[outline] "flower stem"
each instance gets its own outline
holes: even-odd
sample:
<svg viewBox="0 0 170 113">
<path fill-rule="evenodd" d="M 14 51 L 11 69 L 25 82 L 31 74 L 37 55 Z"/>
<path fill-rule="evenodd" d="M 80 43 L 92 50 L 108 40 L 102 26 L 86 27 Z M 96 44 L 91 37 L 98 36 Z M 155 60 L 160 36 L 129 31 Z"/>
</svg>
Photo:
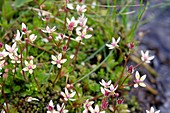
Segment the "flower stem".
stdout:
<svg viewBox="0 0 170 113">
<path fill-rule="evenodd" d="M 74 64 L 74 68 L 73 71 L 75 69 L 76 61 L 77 60 L 77 56 L 79 49 L 81 41 L 82 40 L 80 40 L 77 47 L 76 52 L 74 54 L 74 59 L 75 57 Z"/>
<path fill-rule="evenodd" d="M 36 78 L 35 77 L 34 73 L 33 76 L 34 80 L 37 85 L 37 86 L 40 91 L 40 87 Z"/>
</svg>

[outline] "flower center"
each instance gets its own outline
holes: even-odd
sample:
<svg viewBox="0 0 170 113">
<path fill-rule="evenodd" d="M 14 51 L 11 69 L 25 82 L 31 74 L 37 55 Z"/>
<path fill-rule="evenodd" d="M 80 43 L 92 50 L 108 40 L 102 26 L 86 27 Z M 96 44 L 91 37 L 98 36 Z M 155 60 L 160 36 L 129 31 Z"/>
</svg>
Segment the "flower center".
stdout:
<svg viewBox="0 0 170 113">
<path fill-rule="evenodd" d="M 52 106 L 48 106 L 47 108 L 49 111 L 53 110 L 53 107 Z"/>
<path fill-rule="evenodd" d="M 116 45 L 116 43 L 111 43 L 111 45 L 115 47 Z"/>
<path fill-rule="evenodd" d="M 60 60 L 56 60 L 56 63 L 59 64 L 60 64 Z"/>
<path fill-rule="evenodd" d="M 30 65 L 29 64 L 28 69 L 32 69 L 32 66 Z"/>
<path fill-rule="evenodd" d="M 25 33 L 27 29 L 25 28 L 23 28 L 22 31 L 23 32 Z"/>
</svg>

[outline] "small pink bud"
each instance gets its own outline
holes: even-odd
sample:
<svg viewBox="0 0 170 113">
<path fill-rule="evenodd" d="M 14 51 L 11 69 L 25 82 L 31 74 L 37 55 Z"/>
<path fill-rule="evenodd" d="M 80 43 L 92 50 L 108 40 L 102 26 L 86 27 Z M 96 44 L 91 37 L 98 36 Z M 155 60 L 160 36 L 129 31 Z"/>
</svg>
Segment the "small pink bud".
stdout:
<svg viewBox="0 0 170 113">
<path fill-rule="evenodd" d="M 16 38 L 16 34 L 14 34 L 14 40 Z"/>
<path fill-rule="evenodd" d="M 3 79 L 4 77 L 6 79 L 8 76 L 7 72 L 6 74 L 5 72 L 3 75 Z"/>
<path fill-rule="evenodd" d="M 128 72 L 131 73 L 135 72 L 134 71 L 134 69 L 133 65 L 130 65 L 128 68 Z"/>
<path fill-rule="evenodd" d="M 45 18 L 47 20 L 51 19 L 50 18 L 50 15 L 46 15 Z"/>
<path fill-rule="evenodd" d="M 114 96 L 114 97 L 118 97 L 119 95 L 119 93 L 115 93 Z"/>
<path fill-rule="evenodd" d="M 4 47 L 3 46 L 3 43 L 1 41 L 0 43 L 0 48 Z"/>
<path fill-rule="evenodd" d="M 124 101 L 124 99 L 122 98 L 118 98 L 117 100 L 117 104 L 122 104 Z"/>
<path fill-rule="evenodd" d="M 54 110 L 53 109 L 53 107 L 49 105 L 48 107 L 47 105 L 47 109 L 50 111 Z"/>
<path fill-rule="evenodd" d="M 5 69 L 5 73 L 8 73 L 8 69 Z"/>
<path fill-rule="evenodd" d="M 102 99 L 101 109 L 102 108 L 103 109 L 107 109 L 108 105 L 108 103 L 106 99 Z"/>
<path fill-rule="evenodd" d="M 73 84 L 68 84 L 65 86 L 69 89 L 72 89 L 73 88 Z"/>
<path fill-rule="evenodd" d="M 67 46 L 66 45 L 62 47 L 62 51 L 67 51 Z"/>
<path fill-rule="evenodd" d="M 78 2 L 82 2 L 84 0 L 78 0 Z"/>
<path fill-rule="evenodd" d="M 132 42 L 128 44 L 129 49 L 133 49 L 134 47 L 134 42 L 133 44 Z"/>
<path fill-rule="evenodd" d="M 27 30 L 26 28 L 23 28 L 22 31 L 23 32 L 25 33 Z"/>
<path fill-rule="evenodd" d="M 48 39 L 51 40 L 52 39 L 52 35 L 49 35 Z"/>
</svg>

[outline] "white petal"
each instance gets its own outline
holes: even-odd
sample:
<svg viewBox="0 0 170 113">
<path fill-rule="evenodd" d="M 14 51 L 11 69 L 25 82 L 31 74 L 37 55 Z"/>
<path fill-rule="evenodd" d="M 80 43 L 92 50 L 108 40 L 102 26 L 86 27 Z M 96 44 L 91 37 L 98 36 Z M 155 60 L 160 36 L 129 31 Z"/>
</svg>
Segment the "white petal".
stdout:
<svg viewBox="0 0 170 113">
<path fill-rule="evenodd" d="M 106 44 L 106 46 L 110 48 L 110 47 L 114 47 L 110 44 Z"/>
<path fill-rule="evenodd" d="M 93 36 L 91 35 L 85 35 L 85 39 L 91 38 Z"/>
<path fill-rule="evenodd" d="M 27 66 L 28 65 L 28 61 L 25 60 L 25 65 Z"/>
<path fill-rule="evenodd" d="M 154 56 L 152 56 L 148 58 L 148 60 L 152 60 L 156 57 Z"/>
<path fill-rule="evenodd" d="M 57 64 L 57 67 L 60 68 L 61 68 L 61 64 Z"/>
<path fill-rule="evenodd" d="M 138 84 L 134 84 L 134 87 L 137 88 L 138 86 Z"/>
<path fill-rule="evenodd" d="M 146 113 L 150 113 L 150 111 L 146 110 Z"/>
<path fill-rule="evenodd" d="M 23 22 L 22 24 L 22 29 L 25 28 L 26 28 L 26 26 Z"/>
<path fill-rule="evenodd" d="M 140 79 L 140 81 L 144 81 L 146 77 L 146 75 L 143 75 Z"/>
<path fill-rule="evenodd" d="M 117 44 L 120 40 L 120 37 L 119 37 L 116 42 Z"/>
<path fill-rule="evenodd" d="M 59 93 L 65 98 L 66 98 L 66 96 L 64 92 Z"/>
<path fill-rule="evenodd" d="M 62 54 L 61 52 L 58 56 L 58 60 L 61 60 L 62 56 Z"/>
<path fill-rule="evenodd" d="M 135 77 L 138 81 L 140 78 L 140 76 L 138 71 L 136 71 Z"/>
<path fill-rule="evenodd" d="M 22 71 L 28 71 L 28 68 L 26 67 L 22 69 L 24 70 Z"/>
<path fill-rule="evenodd" d="M 32 68 L 31 70 L 30 68 L 29 73 L 32 74 L 33 72 Z"/>
<path fill-rule="evenodd" d="M 66 20 L 69 25 L 70 21 L 67 17 L 66 19 Z"/>
<path fill-rule="evenodd" d="M 160 113 L 160 110 L 159 110 L 154 113 Z"/>
<path fill-rule="evenodd" d="M 79 36 L 77 37 L 76 38 L 77 41 L 79 41 L 83 39 Z"/>
<path fill-rule="evenodd" d="M 142 82 L 138 84 L 142 87 L 146 87 L 146 84 Z"/>
<path fill-rule="evenodd" d="M 63 59 L 59 62 L 64 63 L 68 60 L 67 59 Z"/>
<path fill-rule="evenodd" d="M 99 112 L 99 106 L 97 104 L 95 107 L 95 112 Z"/>
<path fill-rule="evenodd" d="M 77 92 L 72 92 L 70 95 L 70 97 L 74 97 L 74 96 L 76 93 Z"/>
<path fill-rule="evenodd" d="M 9 45 L 5 44 L 5 47 L 7 51 L 10 51 L 12 49 Z"/>
<path fill-rule="evenodd" d="M 100 87 L 102 94 L 104 94 L 105 96 L 105 91 L 103 87 Z"/>
<path fill-rule="evenodd" d="M 115 43 L 116 42 L 114 37 L 112 37 L 112 43 Z"/>
<path fill-rule="evenodd" d="M 32 65 L 32 68 L 35 69 L 36 67 L 36 65 Z"/>
<path fill-rule="evenodd" d="M 49 106 L 55 107 L 54 106 L 52 99 L 51 101 L 50 99 Z"/>
<path fill-rule="evenodd" d="M 141 50 L 141 56 L 143 57 L 145 55 L 143 50 Z"/>
<path fill-rule="evenodd" d="M 52 60 L 56 61 L 57 59 L 54 55 L 50 56 L 52 57 Z"/>
<path fill-rule="evenodd" d="M 73 4 L 67 4 L 67 8 L 73 10 L 74 9 Z"/>
<path fill-rule="evenodd" d="M 55 65 L 57 63 L 55 61 L 51 61 L 51 63 Z"/>
<path fill-rule="evenodd" d="M 30 60 L 30 64 L 33 64 L 33 60 Z"/>
<path fill-rule="evenodd" d="M 15 50 L 16 46 L 16 41 L 12 46 L 12 50 Z"/>
</svg>

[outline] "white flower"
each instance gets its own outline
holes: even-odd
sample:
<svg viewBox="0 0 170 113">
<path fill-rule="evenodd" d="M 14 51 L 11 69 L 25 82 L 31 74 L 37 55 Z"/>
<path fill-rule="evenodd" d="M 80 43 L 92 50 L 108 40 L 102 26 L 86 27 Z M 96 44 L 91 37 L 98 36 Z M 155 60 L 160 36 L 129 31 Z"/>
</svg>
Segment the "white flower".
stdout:
<svg viewBox="0 0 170 113">
<path fill-rule="evenodd" d="M 71 4 L 67 4 L 67 8 L 73 10 L 74 9 L 73 4 L 69 3 Z"/>
<path fill-rule="evenodd" d="M 105 111 L 100 111 L 99 106 L 97 105 L 95 105 L 95 109 L 91 108 L 93 107 L 91 105 L 89 109 L 91 113 L 105 113 Z"/>
<path fill-rule="evenodd" d="M 100 81 L 99 83 L 106 88 L 108 88 L 111 83 L 111 80 L 110 80 L 107 82 L 106 82 L 102 79 L 101 83 Z"/>
<path fill-rule="evenodd" d="M 20 62 L 21 55 L 19 55 L 16 53 L 15 55 L 11 56 L 10 55 L 11 63 L 15 64 L 13 63 L 20 63 L 21 61 Z"/>
<path fill-rule="evenodd" d="M 110 44 L 106 44 L 107 47 L 109 47 L 109 49 L 114 49 L 115 47 L 119 47 L 118 44 L 120 40 L 120 36 L 117 40 L 117 42 L 113 36 L 112 38 L 112 43 Z"/>
<path fill-rule="evenodd" d="M 151 63 L 149 62 L 154 59 L 154 56 L 149 56 L 149 51 L 148 50 L 144 53 L 142 49 L 141 51 L 141 56 L 142 54 L 141 60 L 147 63 Z"/>
<path fill-rule="evenodd" d="M 54 26 L 51 30 L 48 25 L 47 27 L 46 25 L 46 29 L 44 31 L 42 28 L 42 32 L 47 33 L 51 33 L 55 31 L 56 30 L 56 26 Z"/>
<path fill-rule="evenodd" d="M 77 27 L 76 32 L 76 33 L 78 36 L 76 38 L 77 41 L 79 41 L 83 39 L 83 38 L 88 39 L 92 37 L 92 35 L 87 35 L 86 32 L 87 34 L 87 29 L 86 28 L 82 29 L 81 27 Z"/>
<path fill-rule="evenodd" d="M 0 60 L 4 58 L 8 55 L 8 51 L 7 53 L 5 49 L 4 48 L 2 52 L 0 52 Z"/>
<path fill-rule="evenodd" d="M 160 110 L 154 111 L 154 108 L 152 107 L 151 106 L 150 111 L 146 110 L 146 113 L 160 113 Z"/>
<path fill-rule="evenodd" d="M 116 89 L 117 91 L 118 85 L 116 85 L 115 88 L 113 84 L 112 83 L 110 86 L 110 92 L 113 94 L 115 94 Z"/>
<path fill-rule="evenodd" d="M 85 27 L 88 19 L 84 17 L 84 14 L 81 14 L 83 15 L 78 18 L 78 22 L 81 27 Z"/>
<path fill-rule="evenodd" d="M 31 97 L 26 98 L 26 101 L 29 102 L 34 101 L 32 100 L 39 101 L 39 99 Z"/>
<path fill-rule="evenodd" d="M 78 23 L 77 20 L 76 21 L 74 17 L 72 17 L 70 21 L 68 18 L 66 18 L 68 30 L 71 31 L 72 31 L 74 27 L 76 27 Z"/>
<path fill-rule="evenodd" d="M 57 40 L 57 41 L 65 38 L 66 36 L 63 34 L 59 34 L 58 37 L 57 35 L 55 40 Z"/>
<path fill-rule="evenodd" d="M 145 81 L 146 75 L 143 75 L 141 78 L 139 73 L 140 72 L 136 71 L 135 76 L 136 80 L 134 80 L 135 84 L 134 85 L 135 88 L 137 88 L 139 84 L 141 87 L 145 87 L 146 86 L 144 82 L 143 83 L 144 79 Z"/>
<path fill-rule="evenodd" d="M 109 96 L 109 95 L 111 91 L 108 89 L 101 87 L 100 86 L 101 92 L 104 96 Z"/>
<path fill-rule="evenodd" d="M 13 42 L 21 42 L 21 40 L 22 36 L 20 36 L 20 32 L 21 31 L 17 30 L 16 38 L 15 36 Z"/>
<path fill-rule="evenodd" d="M 27 28 L 25 24 L 23 22 L 22 25 L 22 34 L 25 34 L 27 30 Z"/>
<path fill-rule="evenodd" d="M 84 108 L 83 113 L 88 113 L 88 111 L 90 107 L 90 105 L 91 107 L 94 102 L 95 101 L 92 101 L 86 100 L 86 101 L 83 106 Z"/>
<path fill-rule="evenodd" d="M 37 37 L 35 34 L 31 34 L 29 37 L 29 39 L 31 42 L 32 44 L 34 42 Z"/>
<path fill-rule="evenodd" d="M 63 92 L 61 92 L 61 94 L 64 98 L 65 101 L 71 100 L 69 101 L 75 101 L 75 99 L 70 99 L 73 97 L 75 97 L 73 96 L 77 93 L 75 92 L 70 93 L 72 94 L 69 93 L 67 88 L 65 88 L 65 93 Z"/>
<path fill-rule="evenodd" d="M 73 59 L 74 58 L 74 54 L 72 54 L 71 56 L 70 54 L 70 59 Z"/>
<path fill-rule="evenodd" d="M 47 107 L 48 110 L 47 113 L 59 113 L 54 109 L 54 105 L 52 100 L 51 99 Z"/>
<path fill-rule="evenodd" d="M 8 53 L 9 57 L 11 57 L 17 53 L 18 49 L 17 47 L 16 49 L 16 41 L 12 46 L 12 47 L 6 44 L 5 43 L 5 47 Z"/>
<path fill-rule="evenodd" d="M 61 106 L 61 108 L 59 104 L 57 104 L 57 113 L 67 113 L 69 111 L 66 109 L 65 108 L 64 102 Z"/>
<path fill-rule="evenodd" d="M 56 67 L 61 68 L 61 64 L 65 63 L 67 60 L 68 59 L 62 59 L 62 53 L 59 53 L 59 55 L 57 57 L 53 55 L 52 56 L 52 60 L 54 60 L 50 62 L 55 65 L 56 63 L 57 65 L 58 66 Z"/>
<path fill-rule="evenodd" d="M 31 59 L 29 64 L 28 61 L 25 60 L 25 63 L 26 67 L 22 69 L 25 71 L 29 71 L 30 75 L 31 74 L 33 73 L 33 69 L 37 68 L 35 67 L 37 66 L 33 64 L 33 59 L 32 61 Z"/>
<path fill-rule="evenodd" d="M 82 6 L 77 5 L 76 10 L 78 11 L 76 12 L 82 13 L 86 12 L 87 8 L 86 10 L 86 5 L 82 5 Z"/>
</svg>

